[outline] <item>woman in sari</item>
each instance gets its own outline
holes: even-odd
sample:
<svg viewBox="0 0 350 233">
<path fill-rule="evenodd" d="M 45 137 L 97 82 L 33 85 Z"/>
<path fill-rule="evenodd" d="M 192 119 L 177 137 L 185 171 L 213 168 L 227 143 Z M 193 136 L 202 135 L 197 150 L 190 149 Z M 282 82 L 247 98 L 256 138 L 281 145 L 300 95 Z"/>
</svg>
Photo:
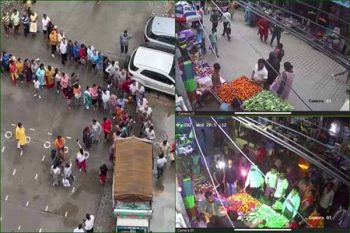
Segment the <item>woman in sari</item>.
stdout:
<svg viewBox="0 0 350 233">
<path fill-rule="evenodd" d="M 45 78 L 48 90 L 49 89 L 55 86 L 55 80 L 54 76 L 55 72 L 50 65 L 49 65 L 45 72 Z"/>
<path fill-rule="evenodd" d="M 90 93 L 89 90 L 90 89 L 88 85 L 85 90 L 83 95 L 84 99 L 84 105 L 86 110 L 89 110 L 91 108 L 92 104 L 92 98 Z"/>
</svg>

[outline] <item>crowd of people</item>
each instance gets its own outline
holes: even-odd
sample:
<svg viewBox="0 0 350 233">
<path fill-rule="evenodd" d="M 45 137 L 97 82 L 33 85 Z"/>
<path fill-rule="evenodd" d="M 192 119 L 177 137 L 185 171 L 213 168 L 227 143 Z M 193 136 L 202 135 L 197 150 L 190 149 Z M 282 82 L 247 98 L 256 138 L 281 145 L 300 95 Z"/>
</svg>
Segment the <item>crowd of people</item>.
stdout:
<svg viewBox="0 0 350 233">
<path fill-rule="evenodd" d="M 302 166 L 303 162 L 297 159 L 295 159 L 296 155 L 266 139 L 261 141 L 261 143 L 253 143 L 254 147 L 245 144 L 242 148 L 243 153 L 254 163 L 252 163 L 244 156 L 240 152 L 230 148 L 227 144 L 223 143 L 222 146 L 216 147 L 221 151 L 215 154 L 220 154 L 212 158 L 208 157 L 209 164 L 213 179 L 224 205 L 227 197 L 240 192 L 247 192 L 253 197 L 270 206 L 283 215 L 289 220 L 289 224 L 284 227 L 299 228 L 321 227 L 315 223 L 323 220 L 323 227 L 328 228 L 347 228 L 349 224 L 349 202 L 348 198 L 349 194 L 348 187 L 340 181 L 334 178 L 324 174 L 314 165 L 308 164 L 306 168 Z M 220 212 L 221 203 L 217 197 L 211 191 L 205 194 L 206 199 L 201 204 L 199 210 L 201 214 L 198 223 L 200 223 L 205 216 L 214 216 L 212 220 L 203 221 L 208 223 L 207 227 L 218 227 L 222 226 L 231 227 L 226 218 Z M 256 227 L 247 222 L 238 222 L 236 218 L 231 218 L 235 225 L 243 228 L 252 227 Z M 247 132 L 241 130 L 238 135 L 244 139 Z M 214 140 L 214 144 L 222 144 L 216 140 L 226 141 L 220 137 Z M 238 213 L 234 213 L 230 210 L 229 217 L 235 216 Z M 227 166 L 217 166 L 221 161 Z M 251 138 L 260 139 L 256 135 Z M 345 141 L 349 139 L 341 138 Z"/>
</svg>

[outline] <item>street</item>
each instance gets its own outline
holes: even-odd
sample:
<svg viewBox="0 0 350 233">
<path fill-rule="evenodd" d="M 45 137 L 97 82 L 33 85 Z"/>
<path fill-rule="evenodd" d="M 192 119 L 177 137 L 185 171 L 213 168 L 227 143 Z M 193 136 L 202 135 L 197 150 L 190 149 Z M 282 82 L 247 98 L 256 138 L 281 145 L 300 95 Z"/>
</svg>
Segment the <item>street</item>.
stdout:
<svg viewBox="0 0 350 233">
<path fill-rule="evenodd" d="M 12 85 L 8 73 L 1 74 L 1 104 L 2 108 L 1 125 L 2 154 L 1 161 L 1 232 L 72 232 L 88 213 L 95 216 L 95 230 L 113 232 L 115 225 L 112 214 L 112 206 L 108 206 L 106 197 L 112 193 L 111 186 L 114 171 L 109 170 L 105 187 L 99 183 L 99 167 L 104 163 L 109 165 L 108 150 L 113 142 L 104 142 L 102 135 L 98 144 L 93 144 L 87 164 L 87 176 L 74 166 L 77 149 L 76 139 L 82 140 L 82 129 L 90 125 L 92 119 L 96 119 L 101 123 L 107 112 L 86 110 L 82 107 L 68 110 L 62 94 L 57 94 L 55 90 L 41 89 L 42 99 L 33 98 L 34 90 L 32 83 L 20 83 L 16 86 Z M 119 36 L 125 28 L 133 35 L 129 45 L 129 54 L 144 41 L 143 33 L 145 25 L 153 10 L 154 4 L 150 2 L 104 2 L 100 5 L 96 5 L 95 1 L 63 1 L 61 2 L 37 2 L 33 7 L 39 16 L 38 27 L 41 31 L 41 18 L 43 13 L 47 14 L 58 28 L 64 30 L 66 38 L 83 42 L 87 45 L 92 45 L 113 60 L 118 60 L 122 69 L 124 60 L 120 53 Z M 86 85 L 96 84 L 105 87 L 102 76 L 87 68 L 70 64 L 62 66 L 60 56 L 51 57 L 50 50 L 43 41 L 42 33 L 38 33 L 35 38 L 25 38 L 21 27 L 20 35 L 15 39 L 12 31 L 8 38 L 1 32 L 1 44 L 2 50 L 21 58 L 22 60 L 40 58 L 41 62 L 70 74 L 74 72 L 79 74 L 81 87 L 85 89 Z M 174 198 L 175 182 L 175 168 L 168 163 L 164 178 L 157 180 L 154 169 L 153 190 L 153 216 L 151 222 L 151 230 L 155 232 L 164 231 L 173 231 L 175 224 L 175 202 Z M 153 111 L 152 118 L 154 125 L 157 143 L 167 139 L 171 143 L 174 139 L 174 100 L 169 97 L 146 89 L 146 96 Z M 75 178 L 70 188 L 52 186 L 51 162 L 50 153 L 54 141 L 59 134 L 66 139 L 69 159 L 73 162 L 73 174 Z M 23 154 L 16 148 L 15 130 L 17 122 L 22 122 L 30 141 L 25 148 Z M 135 103 L 126 104 L 126 109 L 136 120 Z M 137 137 L 140 129 L 135 126 L 132 133 Z M 153 153 L 157 156 L 158 150 Z"/>
<path fill-rule="evenodd" d="M 300 98 L 314 111 L 338 111 L 349 97 L 346 90 L 346 86 L 348 72 L 332 80 L 331 75 L 345 70 L 346 69 L 328 57 L 292 35 L 283 33 L 281 40 L 284 46 L 285 55 L 281 63 L 281 71 L 283 71 L 283 63 L 289 61 L 294 67 L 294 72 L 296 76 L 292 87 L 300 97 L 299 99 L 296 94 L 292 92 L 289 97 L 288 102 L 294 106 L 296 111 L 307 111 L 311 110 L 300 100 Z M 253 28 L 244 24 L 244 12 L 238 10 L 234 13 L 232 25 L 231 41 L 221 35 L 223 30 L 223 23 L 219 23 L 218 30 L 217 28 L 219 58 L 217 59 L 210 49 L 204 59 L 211 65 L 216 62 L 220 63 L 222 68 L 221 73 L 226 80 L 230 81 L 243 75 L 250 77 L 253 69 L 259 58 L 263 58 L 267 59 L 270 51 L 273 51 L 276 41 L 276 39 L 272 48 L 268 43 L 261 42 L 257 33 L 257 28 Z M 204 18 L 205 29 L 208 36 L 211 31 L 210 14 L 206 14 Z M 206 43 L 208 49 L 209 45 L 207 37 Z M 270 42 L 271 33 L 267 41 Z"/>
</svg>

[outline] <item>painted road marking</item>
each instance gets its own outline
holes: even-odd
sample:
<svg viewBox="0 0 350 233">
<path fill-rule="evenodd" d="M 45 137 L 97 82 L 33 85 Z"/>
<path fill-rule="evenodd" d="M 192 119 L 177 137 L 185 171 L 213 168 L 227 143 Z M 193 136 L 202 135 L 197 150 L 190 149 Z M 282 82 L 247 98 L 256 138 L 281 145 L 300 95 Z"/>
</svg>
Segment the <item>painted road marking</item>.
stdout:
<svg viewBox="0 0 350 233">
<path fill-rule="evenodd" d="M 30 131 L 35 131 L 35 129 L 31 128 L 30 127 Z"/>
<path fill-rule="evenodd" d="M 65 212 L 65 217 L 69 216 L 68 215 L 68 211 Z"/>
<path fill-rule="evenodd" d="M 6 147 L 4 145 L 2 148 L 2 153 L 4 153 Z"/>
<path fill-rule="evenodd" d="M 22 230 L 21 229 L 21 225 L 18 226 L 18 231 Z"/>
<path fill-rule="evenodd" d="M 52 133 L 48 132 L 47 134 L 51 136 L 54 135 Z"/>
<path fill-rule="evenodd" d="M 67 136 L 66 138 L 68 139 L 72 139 L 72 137 Z"/>
<path fill-rule="evenodd" d="M 31 141 L 31 138 L 32 137 L 28 136 L 26 138 L 26 142 L 28 145 Z"/>
<path fill-rule="evenodd" d="M 50 141 L 46 141 L 43 145 L 45 149 L 46 148 L 47 149 L 51 147 L 51 145 Z"/>
<path fill-rule="evenodd" d="M 75 190 L 75 187 L 73 187 L 72 192 L 73 194 Z"/>
<path fill-rule="evenodd" d="M 29 203 L 29 201 L 26 202 L 26 207 L 28 207 Z"/>
<path fill-rule="evenodd" d="M 8 199 L 8 195 L 6 195 L 5 200 L 6 202 Z"/>
<path fill-rule="evenodd" d="M 42 161 L 44 161 L 45 157 L 44 155 L 42 158 Z"/>
<path fill-rule="evenodd" d="M 12 123 L 11 125 L 15 127 L 18 126 L 16 124 Z"/>
<path fill-rule="evenodd" d="M 35 179 L 36 181 L 38 177 L 38 174 L 36 172 Z"/>
<path fill-rule="evenodd" d="M 21 156 L 23 156 L 23 150 L 21 150 L 20 155 Z"/>
<path fill-rule="evenodd" d="M 8 139 L 12 137 L 12 132 L 10 131 L 6 131 L 4 135 L 6 139 L 7 138 Z"/>
<path fill-rule="evenodd" d="M 48 210 L 48 204 L 45 209 L 45 212 L 49 211 Z"/>
<path fill-rule="evenodd" d="M 64 152 L 67 154 L 69 151 L 69 147 L 65 146 L 64 148 Z"/>
<path fill-rule="evenodd" d="M 14 169 L 13 172 L 13 177 L 16 173 L 16 169 Z"/>
<path fill-rule="evenodd" d="M 43 232 L 42 231 L 42 228 L 40 228 L 39 231 L 39 233 Z"/>
</svg>

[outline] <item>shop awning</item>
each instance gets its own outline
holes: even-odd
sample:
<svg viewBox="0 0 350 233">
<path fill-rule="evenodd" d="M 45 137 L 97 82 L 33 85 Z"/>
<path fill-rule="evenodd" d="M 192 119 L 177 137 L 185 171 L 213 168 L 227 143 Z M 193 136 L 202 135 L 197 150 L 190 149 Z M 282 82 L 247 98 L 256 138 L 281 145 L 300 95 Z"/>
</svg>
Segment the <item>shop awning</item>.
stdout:
<svg viewBox="0 0 350 233">
<path fill-rule="evenodd" d="M 114 177 L 114 187 L 113 191 L 114 199 L 120 201 L 132 202 L 141 201 L 151 201 L 153 196 L 153 185 L 152 178 L 153 180 L 152 169 L 153 149 L 152 144 L 150 141 L 134 137 L 130 137 L 128 138 L 118 139 L 115 144 L 115 154 Z"/>
</svg>

